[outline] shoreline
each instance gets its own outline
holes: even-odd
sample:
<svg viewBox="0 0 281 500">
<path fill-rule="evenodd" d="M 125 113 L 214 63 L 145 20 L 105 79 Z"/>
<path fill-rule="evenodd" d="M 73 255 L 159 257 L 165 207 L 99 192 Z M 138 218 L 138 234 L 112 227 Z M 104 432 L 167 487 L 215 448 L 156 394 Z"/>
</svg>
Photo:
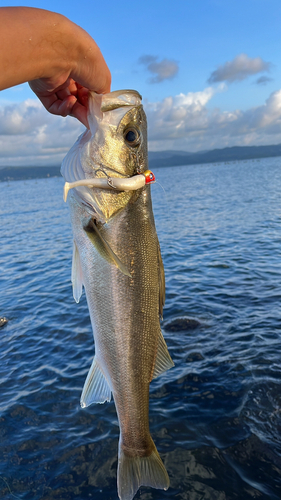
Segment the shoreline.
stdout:
<svg viewBox="0 0 281 500">
<path fill-rule="evenodd" d="M 45 178 L 54 177 L 62 177 L 60 173 L 60 166 L 55 167 L 55 166 L 48 167 L 42 166 L 44 167 L 27 167 L 24 166 L 20 167 L 5 167 L 0 169 L 0 182 L 5 182 L 17 180 L 25 180 Z"/>
<path fill-rule="evenodd" d="M 149 168 L 171 168 L 181 166 L 185 166 L 209 164 L 218 164 L 222 163 L 226 164 L 254 160 L 258 161 L 264 159 L 281 157 L 281 151 L 277 150 L 269 152 L 264 146 L 254 148 L 250 147 L 236 148 L 227 148 L 220 150 L 214 150 L 203 153 L 191 154 L 183 152 L 163 151 L 165 152 L 149 152 Z M 7 182 L 17 180 L 25 180 L 55 177 L 62 177 L 60 171 L 61 166 L 11 166 L 7 167 L 0 167 L 0 182 Z M 236 153 L 238 149 L 239 154 Z"/>
</svg>

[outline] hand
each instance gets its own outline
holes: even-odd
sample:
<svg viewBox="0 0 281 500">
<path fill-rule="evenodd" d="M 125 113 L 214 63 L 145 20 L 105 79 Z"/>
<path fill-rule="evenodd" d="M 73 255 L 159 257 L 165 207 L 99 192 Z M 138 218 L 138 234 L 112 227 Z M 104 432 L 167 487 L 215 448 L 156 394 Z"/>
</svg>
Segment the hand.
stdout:
<svg viewBox="0 0 281 500">
<path fill-rule="evenodd" d="M 68 78 L 65 83 L 57 88 L 49 89 L 48 83 L 45 81 L 36 80 L 29 82 L 31 88 L 39 98 L 45 107 L 50 113 L 63 116 L 71 115 L 76 118 L 88 128 L 89 128 L 87 117 L 88 89 L 76 82 L 72 78 Z"/>
<path fill-rule="evenodd" d="M 100 50 L 93 39 L 81 28 L 63 16 L 59 14 L 40 9 L 22 7 L 0 8 L 0 22 L 2 37 L 0 56 L 0 66 L 3 70 L 0 75 L 0 89 L 2 89 L 28 81 L 31 88 L 39 98 L 47 110 L 51 113 L 63 116 L 71 115 L 75 117 L 88 127 L 87 112 L 88 90 L 93 90 L 99 93 L 105 93 L 110 91 L 111 76 Z"/>
</svg>

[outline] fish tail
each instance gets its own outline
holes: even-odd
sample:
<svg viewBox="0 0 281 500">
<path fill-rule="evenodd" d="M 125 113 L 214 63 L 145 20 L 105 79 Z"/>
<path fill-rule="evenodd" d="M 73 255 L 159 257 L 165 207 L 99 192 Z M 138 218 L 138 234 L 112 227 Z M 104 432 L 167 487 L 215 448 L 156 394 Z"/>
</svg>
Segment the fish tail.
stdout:
<svg viewBox="0 0 281 500">
<path fill-rule="evenodd" d="M 119 446 L 117 479 L 118 493 L 120 500 L 132 500 L 140 486 L 149 486 L 154 488 L 167 490 L 169 486 L 169 478 L 166 470 L 153 441 L 151 437 L 152 453 L 148 456 L 131 456 L 126 454 L 122 448 L 122 441 L 120 436 Z"/>
</svg>

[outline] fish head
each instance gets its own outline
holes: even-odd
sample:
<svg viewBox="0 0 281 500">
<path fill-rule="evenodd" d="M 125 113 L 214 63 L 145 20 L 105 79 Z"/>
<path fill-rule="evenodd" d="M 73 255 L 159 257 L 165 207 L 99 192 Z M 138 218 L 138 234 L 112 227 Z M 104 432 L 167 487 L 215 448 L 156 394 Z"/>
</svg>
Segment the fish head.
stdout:
<svg viewBox="0 0 281 500">
<path fill-rule="evenodd" d="M 89 144 L 89 150 L 84 152 L 90 156 L 95 164 L 100 164 L 104 171 L 111 175 L 119 174 L 125 177 L 130 177 L 135 174 L 144 172 L 147 167 L 147 127 L 146 116 L 141 103 L 141 96 L 135 91 L 127 91 L 121 91 L 113 92 L 103 95 L 91 93 L 89 99 L 89 112 L 88 116 L 92 138 Z"/>
<path fill-rule="evenodd" d="M 143 173 L 148 169 L 147 137 L 147 125 L 146 116 L 141 103 L 141 97 L 137 91 L 125 90 L 108 93 L 103 95 L 89 92 L 88 117 L 90 129 L 81 136 L 69 152 L 62 164 L 62 174 L 67 182 L 72 182 L 84 179 L 117 177 L 126 178 Z M 135 192 L 107 190 L 81 186 L 73 189 L 76 199 L 86 205 L 93 216 L 97 219 L 106 222 L 140 193 Z"/>
</svg>

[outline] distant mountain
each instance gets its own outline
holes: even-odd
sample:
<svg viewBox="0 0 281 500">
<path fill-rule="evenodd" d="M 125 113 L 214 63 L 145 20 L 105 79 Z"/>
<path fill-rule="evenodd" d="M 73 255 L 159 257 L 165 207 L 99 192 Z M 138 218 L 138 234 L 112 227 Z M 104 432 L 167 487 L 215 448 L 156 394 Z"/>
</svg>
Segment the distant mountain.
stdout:
<svg viewBox="0 0 281 500">
<path fill-rule="evenodd" d="M 186 165 L 232 161 L 270 157 L 281 156 L 281 144 L 277 145 L 261 146 L 237 146 L 194 153 L 179 151 L 171 151 L 149 152 L 149 164 L 151 169 L 158 167 L 169 167 L 173 166 Z"/>
<path fill-rule="evenodd" d="M 5 167 L 0 169 L 0 181 L 19 180 L 23 180 L 35 178 L 42 178 L 53 177 L 57 176 L 61 177 L 60 171 L 60 167 L 58 165 L 57 167 L 53 166 L 47 167 L 43 166 L 39 167 L 26 167 Z"/>
<path fill-rule="evenodd" d="M 193 155 L 194 153 L 184 151 L 172 150 L 167 150 L 163 151 L 156 151 L 158 152 L 149 151 L 149 160 L 167 158 L 175 156 L 182 156 Z"/>
</svg>

